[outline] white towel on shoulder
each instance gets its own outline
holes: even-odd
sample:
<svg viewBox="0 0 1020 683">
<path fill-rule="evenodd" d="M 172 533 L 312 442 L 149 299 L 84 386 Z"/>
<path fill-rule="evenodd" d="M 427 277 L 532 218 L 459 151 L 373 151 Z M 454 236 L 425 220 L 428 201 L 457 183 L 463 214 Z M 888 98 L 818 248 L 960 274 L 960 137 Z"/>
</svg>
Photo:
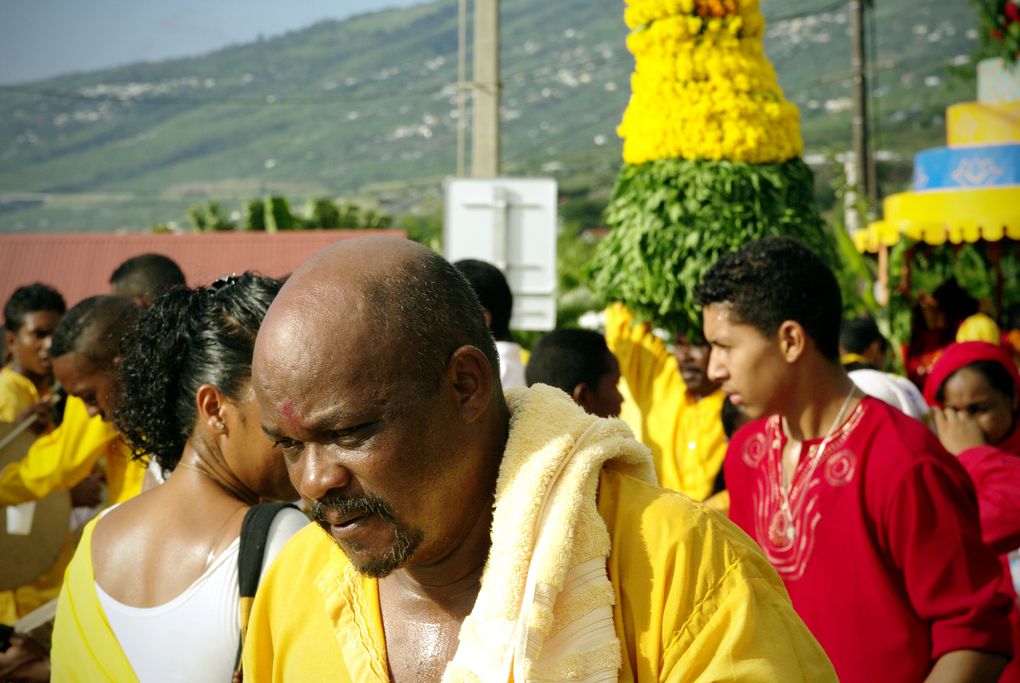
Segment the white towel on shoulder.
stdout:
<svg viewBox="0 0 1020 683">
<path fill-rule="evenodd" d="M 605 566 L 611 548 L 608 531 L 597 510 L 598 482 L 603 467 L 616 469 L 646 481 L 655 482 L 650 452 L 638 443 L 622 421 L 600 419 L 585 413 L 563 392 L 540 384 L 531 388 L 507 391 L 507 402 L 511 413 L 510 434 L 497 482 L 491 548 L 476 605 L 461 627 L 459 647 L 444 676 L 445 682 L 476 681 L 524 681 L 616 681 L 621 662 L 621 647 L 616 636 L 612 611 L 614 594 Z"/>
</svg>

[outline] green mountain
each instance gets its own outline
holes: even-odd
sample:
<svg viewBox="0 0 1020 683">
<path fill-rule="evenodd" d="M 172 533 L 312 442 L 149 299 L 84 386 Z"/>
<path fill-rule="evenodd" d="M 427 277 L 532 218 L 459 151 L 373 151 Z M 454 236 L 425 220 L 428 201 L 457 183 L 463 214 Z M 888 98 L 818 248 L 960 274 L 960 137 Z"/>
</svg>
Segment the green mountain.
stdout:
<svg viewBox="0 0 1020 683">
<path fill-rule="evenodd" d="M 219 200 L 227 211 L 240 210 L 244 199 L 267 193 L 284 194 L 295 200 L 321 195 L 376 202 L 391 213 L 437 207 L 443 178 L 456 172 L 457 48 L 457 0 L 442 0 L 419 6 L 320 23 L 303 30 L 194 58 L 148 63 L 0 88 L 0 231 L 145 230 L 151 223 L 185 219 L 187 205 Z M 609 188 L 619 167 L 620 143 L 614 131 L 627 102 L 632 59 L 626 49 L 621 0 L 507 0 L 502 7 L 503 147 L 505 173 L 555 175 L 564 187 Z M 973 84 L 947 82 L 947 63 L 963 64 L 976 45 L 975 20 L 969 3 L 915 3 L 887 0 L 876 9 L 875 82 L 878 147 L 901 156 L 905 165 L 917 149 L 944 144 L 943 110 L 949 103 L 973 98 Z M 795 10 L 780 0 L 762 0 L 769 26 L 764 43 L 788 98 L 799 105 L 808 154 L 829 154 L 850 148 L 848 16 L 843 2 L 811 0 Z"/>
</svg>

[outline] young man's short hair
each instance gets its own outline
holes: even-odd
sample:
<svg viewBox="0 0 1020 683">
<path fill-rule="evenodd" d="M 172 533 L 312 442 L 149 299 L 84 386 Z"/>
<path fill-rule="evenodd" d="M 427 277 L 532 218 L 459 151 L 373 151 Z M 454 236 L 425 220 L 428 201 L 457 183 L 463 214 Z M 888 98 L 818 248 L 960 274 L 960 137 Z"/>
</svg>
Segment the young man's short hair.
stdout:
<svg viewBox="0 0 1020 683">
<path fill-rule="evenodd" d="M 486 262 L 473 259 L 464 259 L 453 264 L 469 282 L 484 309 L 488 310 L 491 316 L 490 328 L 495 339 L 505 341 L 510 339 L 510 332 L 509 328 L 513 305 L 513 295 L 504 274 L 495 266 Z"/>
<path fill-rule="evenodd" d="M 538 383 L 550 385 L 571 394 L 576 386 L 583 384 L 595 389 L 601 379 L 610 369 L 611 354 L 603 336 L 596 332 L 584 329 L 557 329 L 543 336 L 533 349 L 525 373 L 528 387 Z"/>
<path fill-rule="evenodd" d="M 695 291 L 695 299 L 699 306 L 728 303 L 736 319 L 757 329 L 764 335 L 773 336 L 786 320 L 797 321 L 814 342 L 822 356 L 833 362 L 839 362 L 839 337 L 842 313 L 842 298 L 836 278 L 824 261 L 798 241 L 787 237 L 770 237 L 747 243 L 736 251 L 722 255 L 707 273 Z"/>
<path fill-rule="evenodd" d="M 56 289 L 41 283 L 36 283 L 17 288 L 6 303 L 4 310 L 4 329 L 15 334 L 24 324 L 24 319 L 27 314 L 44 311 L 50 311 L 62 316 L 66 311 L 66 305 L 63 297 Z"/>
<path fill-rule="evenodd" d="M 184 286 L 186 282 L 184 274 L 176 262 L 164 255 L 156 253 L 147 253 L 130 258 L 118 266 L 112 273 L 109 281 L 115 294 L 139 299 L 150 303 L 163 293 L 177 286 Z"/>
<path fill-rule="evenodd" d="M 63 317 L 54 332 L 50 352 L 51 357 L 55 359 L 72 352 L 81 353 L 98 366 L 105 369 L 112 368 L 114 359 L 119 353 L 121 341 L 137 321 L 141 310 L 132 300 L 125 297 L 106 295 L 101 295 L 88 298 L 77 304 Z"/>
<path fill-rule="evenodd" d="M 866 351 L 873 343 L 878 342 L 880 350 L 884 350 L 888 344 L 873 319 L 869 317 L 846 319 L 843 323 L 840 335 L 840 344 L 847 353 L 860 354 Z"/>
</svg>

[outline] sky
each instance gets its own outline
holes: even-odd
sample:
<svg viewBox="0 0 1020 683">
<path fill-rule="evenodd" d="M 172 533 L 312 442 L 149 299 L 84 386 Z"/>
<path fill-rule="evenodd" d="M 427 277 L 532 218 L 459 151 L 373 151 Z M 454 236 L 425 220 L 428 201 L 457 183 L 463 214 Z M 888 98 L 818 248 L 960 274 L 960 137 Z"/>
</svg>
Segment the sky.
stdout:
<svg viewBox="0 0 1020 683">
<path fill-rule="evenodd" d="M 7 85 L 27 82 L 73 72 L 83 72 L 137 62 L 198 55 L 234 44 L 244 43 L 306 27 L 324 19 L 342 19 L 352 15 L 393 7 L 420 4 L 426 0 L 17 0 L 0 0 L 0 84 Z"/>
</svg>

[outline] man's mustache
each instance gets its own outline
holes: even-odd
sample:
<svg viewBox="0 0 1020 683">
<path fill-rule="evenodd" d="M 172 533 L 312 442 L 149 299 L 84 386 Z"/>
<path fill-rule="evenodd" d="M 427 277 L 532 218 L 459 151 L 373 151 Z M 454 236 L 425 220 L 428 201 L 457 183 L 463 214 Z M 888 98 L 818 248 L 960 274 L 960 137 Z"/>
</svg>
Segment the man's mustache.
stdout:
<svg viewBox="0 0 1020 683">
<path fill-rule="evenodd" d="M 343 517 L 359 516 L 366 514 L 376 514 L 388 521 L 396 521 L 390 508 L 382 499 L 375 496 L 365 494 L 359 495 L 346 495 L 339 493 L 332 493 L 311 502 L 312 518 L 320 524 L 327 524 L 325 516 L 327 511 L 332 511 Z"/>
</svg>

